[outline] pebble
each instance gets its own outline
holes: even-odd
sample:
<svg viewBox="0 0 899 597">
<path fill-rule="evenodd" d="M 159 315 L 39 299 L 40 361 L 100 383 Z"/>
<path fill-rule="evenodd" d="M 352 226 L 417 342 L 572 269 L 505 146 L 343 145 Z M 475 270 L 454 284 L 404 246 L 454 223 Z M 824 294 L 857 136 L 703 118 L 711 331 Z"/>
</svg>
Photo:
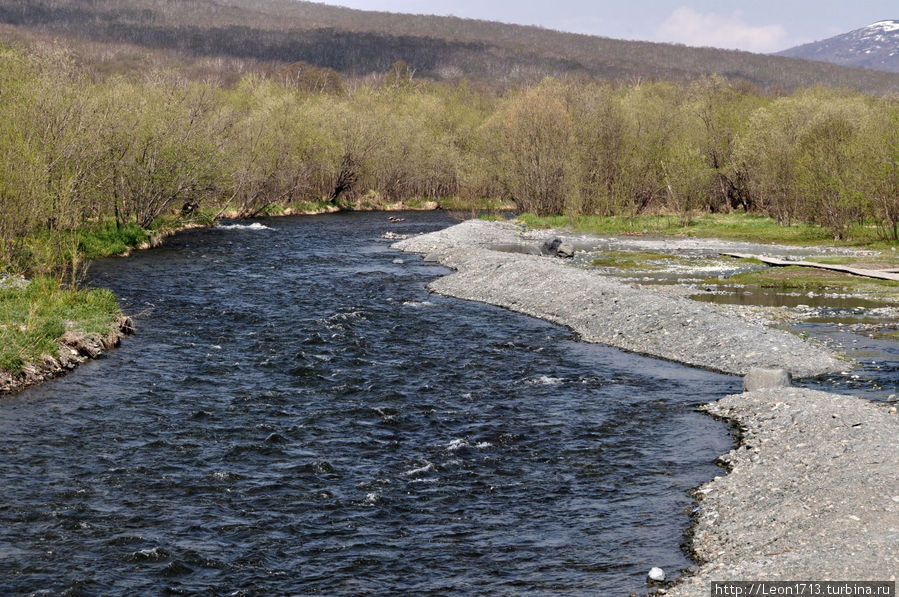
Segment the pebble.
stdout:
<svg viewBox="0 0 899 597">
<path fill-rule="evenodd" d="M 737 448 L 721 459 L 732 464 L 732 472 L 702 486 L 699 491 L 705 494 L 692 535 L 691 548 L 704 563 L 696 574 L 681 578 L 668 594 L 680 597 L 708 597 L 711 580 L 761 578 L 772 581 L 814 577 L 824 569 L 831 578 L 879 578 L 885 573 L 888 578 L 897 572 L 894 562 L 899 562 L 899 542 L 895 542 L 895 504 L 899 504 L 899 420 L 878 404 L 866 400 L 795 387 L 771 389 L 729 396 L 701 408 L 738 425 L 745 445 L 753 445 L 753 449 Z"/>
<path fill-rule="evenodd" d="M 658 582 L 663 582 L 666 577 L 665 572 L 661 568 L 657 567 L 652 567 L 649 571 L 647 576 L 649 581 Z"/>
<path fill-rule="evenodd" d="M 446 229 L 410 238 L 394 244 L 392 248 L 424 254 L 457 271 L 431 283 L 429 289 L 440 294 L 497 305 L 572 328 L 586 341 L 602 343 L 631 351 L 732 374 L 744 375 L 753 367 L 786 369 L 795 377 L 810 377 L 843 370 L 846 361 L 838 361 L 830 350 L 784 331 L 756 325 L 711 305 L 630 285 L 589 270 L 565 265 L 561 260 L 533 255 L 492 250 L 493 246 L 520 246 L 556 238 L 549 232 L 540 237 L 524 236 L 519 229 L 500 222 L 470 220 Z M 696 342 L 700 336 L 718 340 Z"/>
<path fill-rule="evenodd" d="M 739 426 L 748 449 L 735 449 L 721 459 L 734 468 L 700 488 L 705 495 L 691 535 L 691 549 L 704 564 L 679 580 L 669 595 L 708 597 L 712 578 L 784 580 L 819 577 L 822 569 L 832 578 L 882 578 L 885 563 L 899 562 L 899 545 L 889 524 L 895 524 L 894 507 L 884 507 L 884 496 L 893 496 L 899 483 L 899 419 L 878 405 L 860 399 L 799 388 L 780 387 L 726 397 L 702 408 Z M 542 231 L 524 234 L 517 228 L 496 222 L 471 221 L 396 243 L 393 248 L 421 253 L 457 271 L 430 284 L 432 292 L 493 304 L 573 328 L 583 339 L 729 373 L 746 374 L 751 367 L 783 368 L 798 378 L 851 370 L 826 348 L 784 332 L 757 325 L 709 305 L 624 284 L 591 271 L 567 266 L 557 259 L 491 250 L 490 246 L 541 243 L 553 233 Z M 663 574 L 661 569 L 653 568 L 647 578 Z M 700 334 L 709 340 L 696 343 Z"/>
</svg>

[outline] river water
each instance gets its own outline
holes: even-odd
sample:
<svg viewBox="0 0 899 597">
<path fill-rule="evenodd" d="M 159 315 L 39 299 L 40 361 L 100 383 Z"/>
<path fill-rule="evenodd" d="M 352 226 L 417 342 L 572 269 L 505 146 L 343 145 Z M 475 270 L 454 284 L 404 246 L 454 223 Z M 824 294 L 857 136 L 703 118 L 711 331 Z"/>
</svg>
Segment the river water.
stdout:
<svg viewBox="0 0 899 597">
<path fill-rule="evenodd" d="M 453 224 L 442 212 L 406 213 L 404 223 L 392 224 L 380 213 L 281 218 L 181 233 L 158 249 L 92 264 L 92 282 L 115 290 L 139 329 L 122 347 L 64 377 L 0 402 L 0 594 L 188 594 L 619 595 L 646 591 L 645 574 L 654 565 L 673 575 L 692 564 L 681 548 L 692 502 L 686 491 L 720 473 L 713 461 L 733 445 L 725 425 L 695 411 L 696 405 L 739 390 L 741 380 L 583 343 L 563 328 L 490 306 L 429 295 L 424 286 L 448 270 L 392 250 L 382 234 L 426 232 Z"/>
</svg>

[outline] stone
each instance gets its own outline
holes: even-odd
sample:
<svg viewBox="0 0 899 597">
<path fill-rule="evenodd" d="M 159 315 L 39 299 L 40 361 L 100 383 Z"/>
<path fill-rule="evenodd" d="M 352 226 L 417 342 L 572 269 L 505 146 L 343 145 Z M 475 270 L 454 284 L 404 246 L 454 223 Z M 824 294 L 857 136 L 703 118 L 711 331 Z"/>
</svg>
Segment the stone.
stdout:
<svg viewBox="0 0 899 597">
<path fill-rule="evenodd" d="M 562 240 L 557 237 L 552 238 L 548 239 L 543 243 L 542 250 L 543 255 L 555 256 L 557 250 L 562 243 Z"/>
<path fill-rule="evenodd" d="M 95 359 L 102 353 L 99 345 L 94 337 L 88 337 L 82 342 L 78 348 L 83 355 Z"/>
<path fill-rule="evenodd" d="M 556 255 L 559 257 L 566 258 L 573 258 L 575 250 L 571 244 L 563 242 L 558 246 Z"/>
<path fill-rule="evenodd" d="M 650 581 L 657 582 L 663 582 L 666 577 L 665 573 L 662 569 L 657 567 L 652 567 L 649 572 L 647 576 Z"/>
<path fill-rule="evenodd" d="M 121 332 L 125 334 L 131 334 L 135 333 L 136 329 L 133 321 L 131 317 L 125 316 L 119 318 L 118 322 Z"/>
<path fill-rule="evenodd" d="M 541 254 L 549 256 L 555 256 L 565 258 L 572 258 L 574 255 L 574 247 L 569 243 L 562 241 L 559 237 L 554 237 L 545 241 L 541 249 Z"/>
<path fill-rule="evenodd" d="M 792 378 L 789 371 L 782 369 L 773 369 L 751 368 L 748 374 L 744 377 L 743 386 L 743 392 L 749 392 L 761 389 L 790 387 L 792 384 Z"/>
</svg>

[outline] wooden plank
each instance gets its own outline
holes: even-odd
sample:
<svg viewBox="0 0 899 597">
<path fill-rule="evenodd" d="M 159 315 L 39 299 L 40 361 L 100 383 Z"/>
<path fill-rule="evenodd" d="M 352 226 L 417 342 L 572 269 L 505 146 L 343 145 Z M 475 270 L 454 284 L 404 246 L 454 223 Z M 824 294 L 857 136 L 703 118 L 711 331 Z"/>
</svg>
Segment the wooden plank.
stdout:
<svg viewBox="0 0 899 597">
<path fill-rule="evenodd" d="M 794 266 L 816 268 L 820 269 L 847 273 L 858 276 L 879 279 L 894 281 L 899 281 L 899 274 L 893 271 L 856 268 L 850 266 L 803 261 L 793 261 L 757 255 L 737 253 L 722 253 L 720 255 L 743 259 L 754 259 L 773 266 Z"/>
</svg>

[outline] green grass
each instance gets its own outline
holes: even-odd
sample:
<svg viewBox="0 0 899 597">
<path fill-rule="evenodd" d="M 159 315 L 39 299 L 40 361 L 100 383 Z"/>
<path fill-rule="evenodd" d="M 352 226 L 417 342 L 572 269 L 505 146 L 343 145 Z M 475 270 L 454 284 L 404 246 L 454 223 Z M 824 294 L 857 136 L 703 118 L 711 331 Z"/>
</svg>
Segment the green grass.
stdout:
<svg viewBox="0 0 899 597">
<path fill-rule="evenodd" d="M 862 268 L 886 269 L 899 268 L 899 258 L 895 251 L 884 251 L 878 255 L 868 255 L 856 257 L 817 257 L 808 260 L 824 264 L 837 265 L 847 265 Z"/>
<path fill-rule="evenodd" d="M 891 303 L 899 303 L 899 282 L 860 277 L 845 273 L 798 266 L 775 267 L 737 274 L 724 279 L 711 278 L 704 281 L 707 285 L 741 285 L 789 291 L 824 293 L 847 293 L 868 295 L 869 298 Z"/>
<path fill-rule="evenodd" d="M 651 262 L 656 261 L 664 261 L 679 260 L 677 256 L 662 253 L 650 252 L 611 251 L 602 253 L 602 256 L 597 258 L 592 261 L 592 265 L 603 267 L 613 267 L 624 270 L 649 270 L 662 269 L 661 265 Z"/>
<path fill-rule="evenodd" d="M 91 259 L 123 254 L 130 249 L 148 241 L 149 239 L 147 232 L 133 223 L 117 227 L 114 222 L 107 222 L 102 226 L 78 230 L 78 250 L 84 258 Z"/>
<path fill-rule="evenodd" d="M 771 218 L 735 212 L 730 214 L 703 214 L 695 217 L 689 226 L 683 226 L 679 216 L 667 215 L 624 217 L 576 216 L 559 216 L 539 217 L 532 214 L 524 214 L 518 217 L 532 228 L 568 228 L 579 233 L 606 234 L 641 234 L 671 236 L 715 238 L 756 242 L 801 245 L 835 245 L 832 235 L 823 227 L 807 224 L 781 225 Z M 837 243 L 844 245 L 861 245 L 885 248 L 896 247 L 897 243 L 881 240 L 877 227 L 870 227 L 857 225 L 851 229 L 850 240 Z"/>
<path fill-rule="evenodd" d="M 113 329 L 116 317 L 121 313 L 113 293 L 105 289 L 79 290 L 62 289 L 57 279 L 49 277 L 35 278 L 24 290 L 0 290 L 0 369 L 16 374 L 28 363 L 39 361 L 42 355 L 58 356 L 59 340 L 66 331 L 106 334 Z"/>
<path fill-rule="evenodd" d="M 613 267 L 624 270 L 640 270 L 649 271 L 674 266 L 699 267 L 708 264 L 711 260 L 705 257 L 690 257 L 650 251 L 606 251 L 592 261 L 592 265 L 603 267 Z M 726 262 L 744 264 L 763 264 L 759 259 L 740 259 L 728 257 L 716 257 L 714 262 Z"/>
<path fill-rule="evenodd" d="M 118 228 L 110 221 L 100 225 L 96 224 L 71 231 L 49 230 L 41 230 L 18 240 L 8 262 L 0 264 L 0 271 L 5 270 L 30 276 L 39 275 L 51 275 L 77 267 L 84 260 L 123 254 L 129 249 L 148 241 L 150 234 L 133 223 Z"/>
</svg>

